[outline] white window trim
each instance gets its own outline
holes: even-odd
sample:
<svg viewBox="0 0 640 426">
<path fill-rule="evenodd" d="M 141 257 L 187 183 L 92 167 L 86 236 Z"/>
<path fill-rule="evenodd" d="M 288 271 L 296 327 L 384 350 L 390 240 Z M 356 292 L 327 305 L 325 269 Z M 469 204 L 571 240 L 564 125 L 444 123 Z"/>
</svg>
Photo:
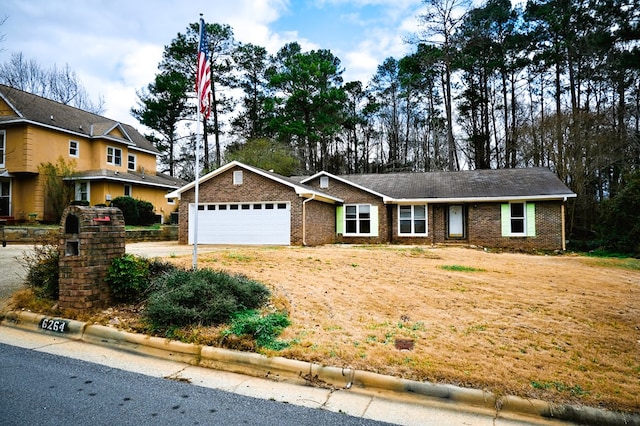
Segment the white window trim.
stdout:
<svg viewBox="0 0 640 426">
<path fill-rule="evenodd" d="M 329 177 L 327 176 L 321 176 L 320 179 L 320 188 L 323 189 L 329 188 Z"/>
<path fill-rule="evenodd" d="M 344 204 L 344 222 L 343 227 L 344 231 L 343 235 L 348 237 L 349 236 L 375 236 L 374 227 L 375 225 L 377 228 L 377 221 L 374 222 L 374 213 L 373 215 L 374 206 L 370 204 Z M 364 233 L 360 232 L 360 223 L 361 219 L 359 218 L 360 214 L 360 210 L 361 206 L 365 206 L 369 207 L 369 227 L 370 231 L 368 233 Z M 356 233 L 351 233 L 347 232 L 347 208 L 356 206 Z"/>
<path fill-rule="evenodd" d="M 135 171 L 137 166 L 137 158 L 135 154 L 133 154 L 129 153 L 128 155 L 127 153 L 127 170 Z M 130 159 L 131 158 L 133 163 L 133 167 L 129 167 Z"/>
<path fill-rule="evenodd" d="M 0 130 L 0 168 L 5 168 L 6 164 L 6 144 L 7 146 L 6 137 L 6 131 L 4 130 Z"/>
<path fill-rule="evenodd" d="M 122 156 L 123 152 L 121 148 L 119 148 L 111 146 L 107 146 L 107 164 L 112 165 L 118 166 L 122 166 Z M 116 162 L 116 158 L 119 158 L 119 163 Z M 116 152 L 119 152 L 119 156 L 116 156 Z M 109 161 L 109 157 L 113 157 L 111 161 Z M 112 150 L 112 152 L 110 155 L 110 150 Z"/>
<path fill-rule="evenodd" d="M 78 141 L 74 140 L 69 140 L 69 156 L 74 158 L 78 158 L 79 156 L 80 144 Z M 75 154 L 72 154 L 71 152 L 73 143 L 74 145 L 75 143 Z"/>
<path fill-rule="evenodd" d="M 123 187 L 123 195 L 126 196 L 132 197 L 133 195 L 133 189 L 132 185 L 128 184 L 125 184 Z M 127 196 L 126 192 L 127 186 L 129 189 L 129 193 Z"/>
<path fill-rule="evenodd" d="M 424 204 L 417 205 L 397 205 L 397 225 L 398 235 L 403 237 L 408 236 L 413 236 L 424 237 L 428 236 L 428 205 Z M 417 220 L 415 216 L 415 206 L 423 206 L 425 209 L 425 233 L 415 233 L 415 221 Z M 401 218 L 400 213 L 401 207 L 411 207 L 411 219 L 410 217 L 411 225 L 411 232 L 407 233 L 401 232 Z M 407 218 L 403 220 L 408 220 Z"/>
<path fill-rule="evenodd" d="M 81 200 L 84 201 L 81 197 L 81 186 L 82 184 L 86 184 L 86 192 L 87 196 L 86 201 L 90 201 L 91 200 L 90 191 L 90 182 L 88 181 L 77 181 L 75 185 L 75 199 L 79 201 Z"/>
<path fill-rule="evenodd" d="M 233 185 L 242 185 L 243 183 L 243 171 L 241 170 L 237 170 L 233 172 Z"/>
</svg>

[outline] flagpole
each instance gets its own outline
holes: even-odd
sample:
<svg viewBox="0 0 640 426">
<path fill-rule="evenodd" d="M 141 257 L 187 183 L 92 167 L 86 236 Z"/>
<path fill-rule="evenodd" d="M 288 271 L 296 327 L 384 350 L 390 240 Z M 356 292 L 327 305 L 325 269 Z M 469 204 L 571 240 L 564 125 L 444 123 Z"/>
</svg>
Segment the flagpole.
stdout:
<svg viewBox="0 0 640 426">
<path fill-rule="evenodd" d="M 201 85 L 197 83 L 197 115 L 196 136 L 195 159 L 195 190 L 193 236 L 193 250 L 192 267 L 195 271 L 197 268 L 198 234 L 198 218 L 199 212 L 198 208 L 199 200 L 199 155 L 200 136 L 201 114 L 200 108 L 201 90 Z M 199 38 L 202 37 L 202 31 L 203 15 L 201 12 L 199 23 Z M 200 46 L 201 40 L 198 40 L 198 46 Z"/>
</svg>

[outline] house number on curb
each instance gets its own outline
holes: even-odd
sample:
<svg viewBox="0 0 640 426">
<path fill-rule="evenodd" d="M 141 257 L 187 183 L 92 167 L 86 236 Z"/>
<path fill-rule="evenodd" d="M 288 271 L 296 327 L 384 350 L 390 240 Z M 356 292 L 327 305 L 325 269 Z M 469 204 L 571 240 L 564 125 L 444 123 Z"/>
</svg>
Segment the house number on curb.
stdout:
<svg viewBox="0 0 640 426">
<path fill-rule="evenodd" d="M 61 333 L 67 332 L 68 325 L 68 321 L 61 320 L 57 319 L 43 318 L 40 323 L 40 329 Z"/>
</svg>

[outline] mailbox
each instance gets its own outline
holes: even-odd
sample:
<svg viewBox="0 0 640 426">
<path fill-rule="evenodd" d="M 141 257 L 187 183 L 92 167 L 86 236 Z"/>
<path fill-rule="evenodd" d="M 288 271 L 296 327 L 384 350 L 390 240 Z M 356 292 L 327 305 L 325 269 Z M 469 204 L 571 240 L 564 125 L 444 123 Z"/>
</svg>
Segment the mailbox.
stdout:
<svg viewBox="0 0 640 426">
<path fill-rule="evenodd" d="M 69 206 L 64 212 L 61 219 L 61 240 L 59 246 L 59 304 L 61 308 L 81 310 L 106 307 L 109 303 L 110 291 L 104 279 L 113 259 L 125 254 L 125 225 L 122 213 L 118 208 L 110 207 Z"/>
</svg>

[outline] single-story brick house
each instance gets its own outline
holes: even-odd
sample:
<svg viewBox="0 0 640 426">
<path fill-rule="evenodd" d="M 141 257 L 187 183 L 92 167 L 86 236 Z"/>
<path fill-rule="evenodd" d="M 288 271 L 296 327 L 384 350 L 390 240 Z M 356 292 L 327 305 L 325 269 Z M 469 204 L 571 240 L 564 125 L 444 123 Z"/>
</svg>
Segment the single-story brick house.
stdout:
<svg viewBox="0 0 640 426">
<path fill-rule="evenodd" d="M 197 244 L 246 244 L 313 245 L 337 243 L 378 244 L 382 243 L 415 244 L 455 243 L 515 249 L 563 250 L 565 246 L 565 205 L 567 200 L 576 196 L 547 168 L 510 169 L 445 172 L 335 175 L 325 172 L 306 177 L 287 177 L 234 161 L 200 178 L 198 186 Z M 195 181 L 167 195 L 181 200 L 179 211 L 179 243 L 194 244 Z"/>
</svg>

